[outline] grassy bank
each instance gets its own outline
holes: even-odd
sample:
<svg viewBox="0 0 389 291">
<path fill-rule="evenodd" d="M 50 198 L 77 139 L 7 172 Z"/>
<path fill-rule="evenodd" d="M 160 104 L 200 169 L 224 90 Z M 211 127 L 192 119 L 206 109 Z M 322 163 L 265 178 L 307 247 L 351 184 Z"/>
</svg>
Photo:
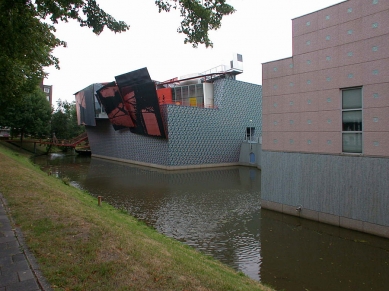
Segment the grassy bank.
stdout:
<svg viewBox="0 0 389 291">
<path fill-rule="evenodd" d="M 60 180 L 46 174 L 30 163 L 27 156 L 20 152 L 16 152 L 0 144 L 0 191 L 7 200 L 17 226 L 21 228 L 28 246 L 37 259 L 43 273 L 52 286 L 58 290 L 273 290 L 258 283 L 210 258 L 174 240 L 164 236 L 128 215 L 104 203 L 99 207 L 95 198 L 82 191 L 66 185 Z"/>
</svg>

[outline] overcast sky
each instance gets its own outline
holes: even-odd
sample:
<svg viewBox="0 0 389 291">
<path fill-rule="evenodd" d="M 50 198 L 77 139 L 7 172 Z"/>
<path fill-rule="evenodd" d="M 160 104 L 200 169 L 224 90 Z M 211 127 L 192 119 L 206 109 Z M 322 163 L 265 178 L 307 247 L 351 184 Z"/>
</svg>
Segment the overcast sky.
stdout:
<svg viewBox="0 0 389 291">
<path fill-rule="evenodd" d="M 52 67 L 45 69 L 50 74 L 43 84 L 53 85 L 53 106 L 58 99 L 74 101 L 73 94 L 93 83 L 113 81 L 115 76 L 140 68 L 147 67 L 152 79 L 161 81 L 189 74 L 202 72 L 232 60 L 233 53 L 243 54 L 243 73 L 237 77 L 238 80 L 258 84 L 262 83 L 262 63 L 292 56 L 292 19 L 341 2 L 341 0 L 278 0 L 274 1 L 256 0 L 227 0 L 237 11 L 233 14 L 224 18 L 220 29 L 210 34 L 215 47 L 206 49 L 203 45 L 196 49 L 189 44 L 183 44 L 185 36 L 176 32 L 180 22 L 179 12 L 160 13 L 152 0 L 98 0 L 99 6 L 118 20 L 122 20 L 131 26 L 128 32 L 116 34 L 106 29 L 101 35 L 97 36 L 89 28 L 82 28 L 75 22 L 56 24 L 58 38 L 67 42 L 67 48 L 57 48 L 53 54 L 60 59 L 60 71 Z"/>
</svg>

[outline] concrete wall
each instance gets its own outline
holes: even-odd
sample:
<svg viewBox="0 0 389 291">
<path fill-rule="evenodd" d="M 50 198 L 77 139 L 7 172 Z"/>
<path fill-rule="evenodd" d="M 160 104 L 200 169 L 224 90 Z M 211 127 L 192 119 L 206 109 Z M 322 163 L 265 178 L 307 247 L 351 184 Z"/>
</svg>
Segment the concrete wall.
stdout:
<svg viewBox="0 0 389 291">
<path fill-rule="evenodd" d="M 118 188 L 126 186 L 122 185 L 131 185 L 131 187 L 142 187 L 145 180 L 153 181 L 149 187 L 156 193 L 167 187 L 178 187 L 184 189 L 189 186 L 200 191 L 207 190 L 233 189 L 241 186 L 258 189 L 260 188 L 260 177 L 252 178 L 253 174 L 259 173 L 256 171 L 252 172 L 252 169 L 248 167 L 237 167 L 215 168 L 203 170 L 201 169 L 193 169 L 181 171 L 168 171 L 156 169 L 152 171 L 147 168 L 137 166 L 133 167 L 127 165 L 123 163 L 119 163 L 112 161 L 100 159 L 92 159 L 88 174 L 92 177 L 98 177 L 103 175 L 113 182 L 113 187 L 119 184 Z M 88 187 L 98 187 L 98 185 L 94 185 L 94 178 L 88 181 Z M 128 180 L 124 177 L 133 177 L 135 179 Z M 135 177 L 140 177 L 137 180 Z"/>
<path fill-rule="evenodd" d="M 96 121 L 96 126 L 86 126 L 86 130 L 87 132 L 92 154 L 94 156 L 121 161 L 131 161 L 138 164 L 145 165 L 167 165 L 168 161 L 168 141 L 164 139 L 133 134 L 128 130 L 123 130 L 115 131 L 108 119 L 100 119 Z"/>
<path fill-rule="evenodd" d="M 249 166 L 253 166 L 258 168 L 261 169 L 261 155 L 262 151 L 261 146 L 263 146 L 259 143 L 253 143 L 243 142 L 241 145 L 239 160 L 239 164 L 242 165 Z M 250 155 L 254 154 L 254 156 L 253 157 Z"/>
<path fill-rule="evenodd" d="M 262 151 L 262 178 L 261 191 L 262 207 L 322 222 L 383 236 L 389 237 L 389 158 L 381 158 L 354 156 L 290 153 Z M 301 205 L 301 211 L 295 210 Z"/>
<path fill-rule="evenodd" d="M 246 132 L 246 127 L 255 127 L 255 135 L 258 137 L 261 133 L 261 86 L 229 79 L 224 79 L 214 82 L 214 103 L 217 109 L 212 109 L 183 106 L 167 105 L 167 118 L 169 142 L 169 166 L 184 166 L 213 164 L 215 165 L 233 163 L 237 164 L 239 161 L 240 147 Z"/>
</svg>

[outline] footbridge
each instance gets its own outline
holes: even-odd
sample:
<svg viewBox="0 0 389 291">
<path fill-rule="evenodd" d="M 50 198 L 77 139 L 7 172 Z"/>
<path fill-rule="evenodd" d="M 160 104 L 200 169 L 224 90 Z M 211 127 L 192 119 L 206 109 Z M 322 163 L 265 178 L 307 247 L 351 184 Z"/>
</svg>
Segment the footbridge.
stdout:
<svg viewBox="0 0 389 291">
<path fill-rule="evenodd" d="M 88 137 L 86 132 L 83 133 L 71 139 L 57 139 L 54 134 L 53 138 L 44 140 L 42 139 L 35 139 L 23 140 L 22 143 L 34 143 L 34 154 L 36 151 L 36 144 L 41 145 L 48 145 L 49 147 L 48 152 L 52 146 L 58 146 L 62 147 L 75 148 L 83 142 L 87 141 Z M 11 142 L 10 143 L 14 142 L 14 140 L 7 140 L 7 142 Z"/>
</svg>

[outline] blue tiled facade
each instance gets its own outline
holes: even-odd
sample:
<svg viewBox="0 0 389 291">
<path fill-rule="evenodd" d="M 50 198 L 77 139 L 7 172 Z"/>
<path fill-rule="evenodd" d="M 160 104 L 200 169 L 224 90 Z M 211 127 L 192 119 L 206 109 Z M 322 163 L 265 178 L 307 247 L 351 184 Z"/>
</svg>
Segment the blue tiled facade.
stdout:
<svg viewBox="0 0 389 291">
<path fill-rule="evenodd" d="M 240 146 L 244 138 L 247 127 L 255 127 L 254 135 L 258 137 L 261 133 L 262 125 L 262 95 L 261 86 L 229 79 L 221 79 L 214 82 L 214 103 L 216 108 L 202 108 L 186 106 L 168 105 L 163 105 L 161 110 L 168 134 L 168 139 L 163 139 L 134 134 L 127 130 L 114 131 L 108 120 L 97 120 L 96 127 L 88 126 L 87 131 L 91 148 L 93 155 L 148 164 L 172 167 L 235 163 L 239 162 L 239 154 Z"/>
</svg>

